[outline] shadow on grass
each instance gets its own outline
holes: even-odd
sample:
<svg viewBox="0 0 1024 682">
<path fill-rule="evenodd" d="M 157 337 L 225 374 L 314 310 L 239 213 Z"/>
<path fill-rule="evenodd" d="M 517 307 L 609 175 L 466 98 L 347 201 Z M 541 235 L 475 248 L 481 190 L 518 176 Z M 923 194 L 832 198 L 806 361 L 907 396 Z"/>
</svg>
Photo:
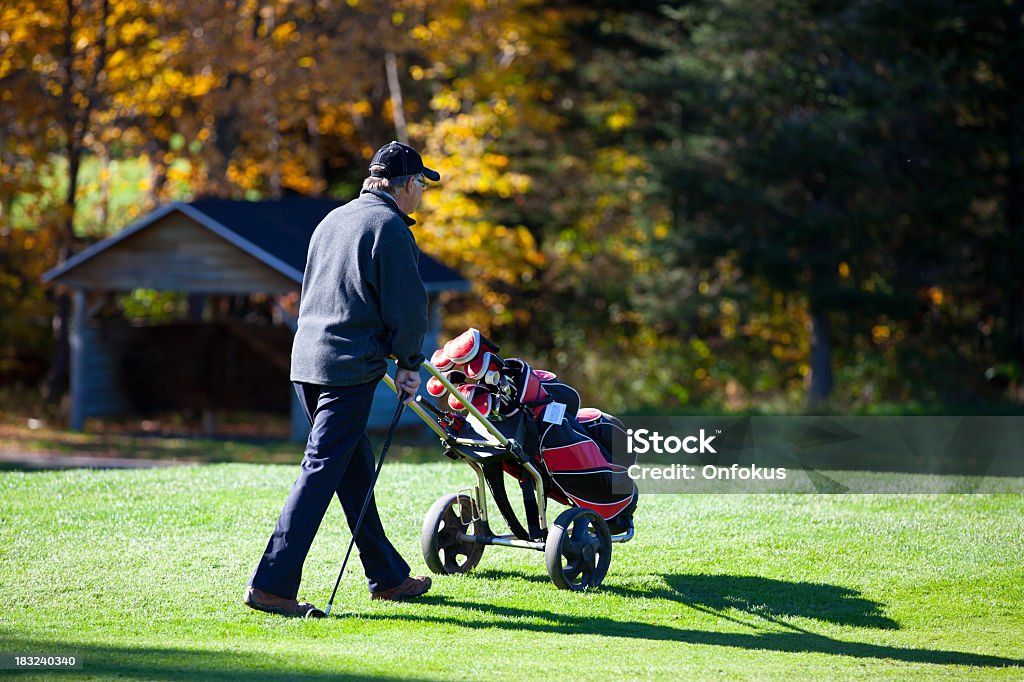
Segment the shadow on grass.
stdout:
<svg viewBox="0 0 1024 682">
<path fill-rule="evenodd" d="M 361 614 L 361 619 L 383 621 L 404 620 L 421 623 L 434 623 L 480 631 L 480 637 L 497 628 L 543 634 L 592 635 L 715 646 L 793 653 L 816 653 L 847 656 L 864 659 L 892 660 L 901 662 L 982 667 L 1024 667 L 1024 659 L 1013 659 L 999 656 L 933 649 L 917 649 L 838 640 L 806 631 L 782 632 L 731 633 L 695 630 L 635 621 L 615 620 L 598 616 L 576 616 L 541 610 L 532 610 L 439 598 L 416 600 L 419 605 L 462 608 L 472 613 L 486 612 L 498 618 L 481 620 L 476 617 L 439 617 L 407 613 L 399 614 Z"/>
<path fill-rule="evenodd" d="M 272 656 L 254 653 L 246 654 L 235 651 L 215 652 L 168 648 L 144 648 L 127 646 L 69 645 L 65 643 L 26 639 L 0 634 L 0 652 L 15 652 L 28 655 L 75 655 L 83 662 L 80 669 L 53 670 L 19 671 L 18 678 L 23 679 L 22 674 L 40 679 L 63 679 L 85 677 L 92 679 L 199 680 L 214 682 L 248 682 L 252 680 L 264 680 L 271 682 L 290 680 L 324 681 L 331 680 L 407 680 L 416 678 L 386 677 L 368 673 L 323 672 L 304 670 L 295 656 Z"/>
<path fill-rule="evenodd" d="M 738 610 L 775 623 L 779 618 L 794 617 L 808 618 L 847 626 L 895 630 L 900 624 L 883 614 L 884 605 L 862 597 L 856 590 L 829 584 L 784 581 L 754 576 L 677 574 L 662 576 L 666 586 L 647 589 L 638 589 L 604 583 L 600 591 L 629 598 L 666 599 L 727 619 L 726 610 Z M 529 574 L 504 570 L 484 569 L 469 574 L 484 579 L 516 579 L 543 584 L 550 583 L 546 574 Z"/>
<path fill-rule="evenodd" d="M 662 590 L 664 597 L 707 612 L 717 612 L 733 609 L 751 614 L 776 623 L 778 618 L 795 617 L 808 618 L 848 626 L 890 630 L 899 629 L 899 623 L 884 615 L 883 605 L 862 597 L 858 591 L 840 586 L 816 583 L 784 581 L 754 576 L 710 575 L 665 575 L 664 579 L 670 589 Z M 611 586 L 610 591 L 623 593 L 631 591 Z"/>
<path fill-rule="evenodd" d="M 664 579 L 668 587 L 645 590 L 603 585 L 601 591 L 631 598 L 660 598 L 682 604 L 743 625 L 749 625 L 721 612 L 733 609 L 754 615 L 790 631 L 785 632 L 760 630 L 752 633 L 732 633 L 694 630 L 644 622 L 622 621 L 596 616 L 576 616 L 540 610 L 529 610 L 447 599 L 434 602 L 429 596 L 425 602 L 492 614 L 500 619 L 509 619 L 508 628 L 558 634 L 586 634 L 795 653 L 818 653 L 941 665 L 964 665 L 980 667 L 1024 667 L 1024 659 L 937 649 L 916 649 L 840 640 L 811 632 L 780 620 L 784 617 L 805 617 L 841 625 L 885 629 L 899 629 L 899 624 L 881 614 L 882 605 L 861 597 L 855 590 L 831 585 L 782 581 L 750 576 L 706 575 L 666 575 Z M 502 627 L 501 621 L 464 619 L 454 620 L 407 614 L 387 617 L 458 624 L 469 629 Z M 500 570 L 483 570 L 469 575 L 483 579 L 517 579 L 547 584 L 547 576 Z"/>
</svg>

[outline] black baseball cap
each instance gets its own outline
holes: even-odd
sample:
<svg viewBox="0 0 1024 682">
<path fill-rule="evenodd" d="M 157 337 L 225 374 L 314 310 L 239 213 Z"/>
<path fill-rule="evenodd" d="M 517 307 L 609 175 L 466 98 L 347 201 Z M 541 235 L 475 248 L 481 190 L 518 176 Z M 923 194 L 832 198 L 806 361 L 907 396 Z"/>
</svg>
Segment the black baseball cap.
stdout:
<svg viewBox="0 0 1024 682">
<path fill-rule="evenodd" d="M 421 173 L 430 180 L 435 182 L 440 180 L 440 174 L 436 171 L 425 167 L 420 155 L 413 147 L 393 140 L 379 149 L 374 156 L 369 167 L 371 176 L 378 177 L 390 178 L 414 175 Z"/>
</svg>

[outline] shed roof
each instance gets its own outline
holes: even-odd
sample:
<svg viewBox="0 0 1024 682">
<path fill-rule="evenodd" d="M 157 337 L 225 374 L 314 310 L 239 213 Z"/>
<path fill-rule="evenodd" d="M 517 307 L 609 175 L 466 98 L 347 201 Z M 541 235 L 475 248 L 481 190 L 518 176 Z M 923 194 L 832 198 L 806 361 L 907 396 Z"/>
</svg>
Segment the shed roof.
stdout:
<svg viewBox="0 0 1024 682">
<path fill-rule="evenodd" d="M 329 212 L 345 202 L 324 198 L 290 197 L 278 200 L 249 201 L 208 198 L 186 203 L 176 202 L 163 206 L 115 235 L 91 246 L 59 266 L 47 271 L 42 278 L 44 282 L 58 282 L 71 271 L 89 261 L 98 258 L 123 241 L 161 222 L 163 218 L 178 212 L 299 285 L 302 280 L 309 240 L 314 229 Z M 421 254 L 419 269 L 428 292 L 468 289 L 468 283 L 460 274 L 425 254 Z"/>
</svg>

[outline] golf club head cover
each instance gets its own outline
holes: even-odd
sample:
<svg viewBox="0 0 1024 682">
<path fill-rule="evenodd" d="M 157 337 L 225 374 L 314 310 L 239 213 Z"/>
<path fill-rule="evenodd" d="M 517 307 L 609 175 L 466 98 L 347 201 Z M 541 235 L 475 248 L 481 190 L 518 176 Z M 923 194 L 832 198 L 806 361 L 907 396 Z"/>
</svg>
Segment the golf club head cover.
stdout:
<svg viewBox="0 0 1024 682">
<path fill-rule="evenodd" d="M 482 350 L 496 353 L 500 350 L 498 346 L 482 335 L 478 329 L 470 328 L 444 345 L 443 350 L 444 354 L 456 364 L 465 364 L 471 361 Z"/>
<path fill-rule="evenodd" d="M 471 384 L 468 384 L 458 387 L 459 394 L 464 399 L 469 402 L 485 417 L 491 414 L 494 404 L 494 396 L 487 389 Z M 451 409 L 459 413 L 465 413 L 467 409 L 461 400 L 453 395 L 448 396 L 448 404 Z"/>
<path fill-rule="evenodd" d="M 582 425 L 587 425 L 603 417 L 604 413 L 600 409 L 589 407 L 582 407 L 577 413 L 577 420 Z"/>
<path fill-rule="evenodd" d="M 483 382 L 492 385 L 496 385 L 500 376 L 499 371 L 502 365 L 500 357 L 489 351 L 485 351 L 476 355 L 473 359 L 461 366 L 466 376 L 466 381 L 477 383 Z"/>
<path fill-rule="evenodd" d="M 450 410 L 457 413 L 464 413 L 467 409 L 462 401 L 454 394 L 449 394 L 447 398 L 447 403 Z M 461 395 L 462 386 L 459 387 Z"/>
<path fill-rule="evenodd" d="M 430 358 L 430 364 L 440 371 L 444 372 L 450 369 L 454 364 L 452 360 L 447 356 L 446 356 L 443 348 L 436 349 Z"/>
<path fill-rule="evenodd" d="M 431 377 L 427 382 L 426 387 L 428 394 L 435 398 L 441 399 L 446 395 L 447 390 L 440 380 L 435 377 Z"/>
<path fill-rule="evenodd" d="M 479 388 L 471 395 L 471 401 L 474 407 L 485 417 L 491 416 L 494 410 L 496 400 L 494 394 L 484 389 Z"/>
</svg>

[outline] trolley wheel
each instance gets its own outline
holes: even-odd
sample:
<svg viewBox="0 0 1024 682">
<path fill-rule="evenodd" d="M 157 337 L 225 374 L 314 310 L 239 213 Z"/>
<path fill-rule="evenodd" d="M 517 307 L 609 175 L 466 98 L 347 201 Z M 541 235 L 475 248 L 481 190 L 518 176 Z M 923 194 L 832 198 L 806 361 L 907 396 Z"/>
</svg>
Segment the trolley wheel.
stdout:
<svg viewBox="0 0 1024 682">
<path fill-rule="evenodd" d="M 421 539 L 422 554 L 429 569 L 434 573 L 443 574 L 466 573 L 473 569 L 481 559 L 485 545 L 458 539 L 459 534 L 477 534 L 480 529 L 480 522 L 477 518 L 478 508 L 475 502 L 470 496 L 463 493 L 454 493 L 439 498 L 428 512 L 424 520 Z"/>
<path fill-rule="evenodd" d="M 598 513 L 590 509 L 576 507 L 566 510 L 558 516 L 548 534 L 545 549 L 547 569 L 552 581 L 558 588 L 576 591 L 598 587 L 606 575 L 610 564 L 612 544 L 607 524 Z"/>
</svg>

